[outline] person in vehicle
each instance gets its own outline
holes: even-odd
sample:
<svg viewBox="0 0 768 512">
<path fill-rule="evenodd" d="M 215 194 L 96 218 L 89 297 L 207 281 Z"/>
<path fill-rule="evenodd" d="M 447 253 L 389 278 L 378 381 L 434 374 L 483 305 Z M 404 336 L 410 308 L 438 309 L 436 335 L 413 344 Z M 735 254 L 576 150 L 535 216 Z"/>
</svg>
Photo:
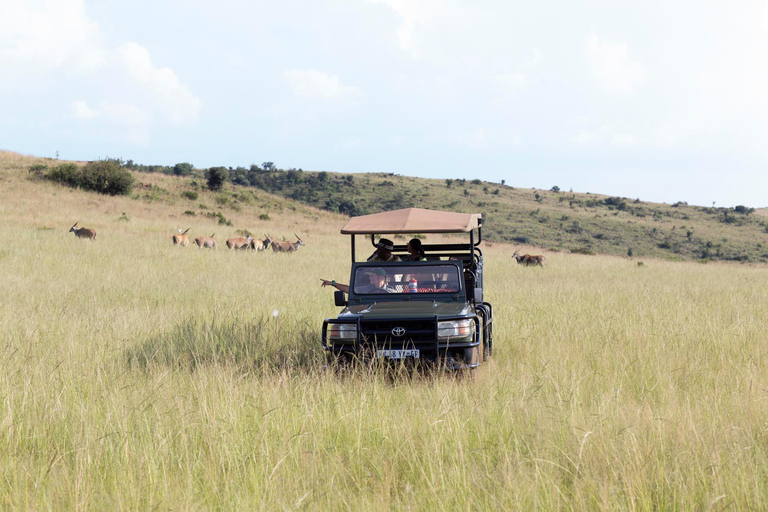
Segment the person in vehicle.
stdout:
<svg viewBox="0 0 768 512">
<path fill-rule="evenodd" d="M 376 244 L 377 250 L 366 260 L 369 262 L 397 262 L 401 261 L 400 257 L 393 255 L 391 251 L 394 249 L 394 243 L 390 240 L 382 237 Z"/>
<path fill-rule="evenodd" d="M 408 242 L 407 246 L 407 250 L 409 255 L 404 257 L 402 261 L 423 261 L 426 259 L 426 255 L 423 249 L 422 245 L 421 240 L 417 238 L 413 238 Z"/>
<path fill-rule="evenodd" d="M 369 284 L 365 285 L 358 285 L 355 290 L 356 293 L 362 294 L 385 293 L 397 293 L 395 289 L 387 284 L 387 276 L 386 271 L 382 268 L 373 268 L 365 271 L 365 274 L 369 276 Z M 321 278 L 321 287 L 332 286 L 338 290 L 349 293 L 349 285 L 327 280 Z"/>
</svg>

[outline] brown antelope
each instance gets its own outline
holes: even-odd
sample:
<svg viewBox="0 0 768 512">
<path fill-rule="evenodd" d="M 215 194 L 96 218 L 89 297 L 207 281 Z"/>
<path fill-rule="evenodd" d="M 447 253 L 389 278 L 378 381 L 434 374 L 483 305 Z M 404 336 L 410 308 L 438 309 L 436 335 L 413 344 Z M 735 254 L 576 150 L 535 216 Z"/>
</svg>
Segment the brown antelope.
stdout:
<svg viewBox="0 0 768 512">
<path fill-rule="evenodd" d="M 265 250 L 269 247 L 272 242 L 269 236 L 265 234 L 265 239 L 256 239 L 252 240 L 250 248 L 256 251 L 261 251 Z"/>
<path fill-rule="evenodd" d="M 290 242 L 286 241 L 282 242 L 272 241 L 271 245 L 274 252 L 287 252 L 291 253 L 297 251 L 300 246 L 304 246 L 306 244 L 294 233 L 297 239 L 297 242 Z"/>
<path fill-rule="evenodd" d="M 233 248 L 237 250 L 242 249 L 246 249 L 250 247 L 253 238 L 249 233 L 246 238 L 235 238 L 227 239 L 226 244 L 229 250 Z"/>
<path fill-rule="evenodd" d="M 534 266 L 542 266 L 545 259 L 544 255 L 528 255 L 530 254 L 519 255 L 519 250 L 516 250 L 513 255 L 513 258 L 516 259 L 517 263 L 527 266 L 533 265 Z"/>
<path fill-rule="evenodd" d="M 187 247 L 189 244 L 189 239 L 186 233 L 192 228 L 189 228 L 182 233 L 180 228 L 178 231 L 178 234 L 173 234 L 173 244 L 182 246 Z"/>
<path fill-rule="evenodd" d="M 195 238 L 194 242 L 199 246 L 199 249 L 208 248 L 217 249 L 218 245 L 214 238 L 215 233 L 208 237 L 201 237 Z"/>
<path fill-rule="evenodd" d="M 78 221 L 70 228 L 69 232 L 74 232 L 76 236 L 80 239 L 81 238 L 86 238 L 90 239 L 95 242 L 96 238 L 96 234 L 95 230 L 87 228 L 77 228 Z"/>
</svg>

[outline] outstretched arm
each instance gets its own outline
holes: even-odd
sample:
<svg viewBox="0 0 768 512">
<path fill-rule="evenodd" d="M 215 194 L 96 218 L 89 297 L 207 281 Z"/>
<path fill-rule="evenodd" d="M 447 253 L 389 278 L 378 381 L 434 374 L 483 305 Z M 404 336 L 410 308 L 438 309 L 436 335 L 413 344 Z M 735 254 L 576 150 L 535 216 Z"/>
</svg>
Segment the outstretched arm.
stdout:
<svg viewBox="0 0 768 512">
<path fill-rule="evenodd" d="M 345 284 L 337 283 L 335 281 L 331 280 L 326 280 L 321 278 L 322 283 L 321 285 L 322 287 L 331 286 L 337 289 L 346 293 L 349 293 L 349 286 Z"/>
</svg>

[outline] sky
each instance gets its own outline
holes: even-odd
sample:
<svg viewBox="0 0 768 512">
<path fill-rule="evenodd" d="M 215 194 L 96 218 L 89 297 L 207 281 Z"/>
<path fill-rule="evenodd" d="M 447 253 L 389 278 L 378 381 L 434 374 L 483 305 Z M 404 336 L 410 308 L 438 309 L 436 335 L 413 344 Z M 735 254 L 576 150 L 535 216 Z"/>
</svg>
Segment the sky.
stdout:
<svg viewBox="0 0 768 512">
<path fill-rule="evenodd" d="M 109 157 L 165 166 L 187 161 L 199 168 L 274 163 L 279 167 L 332 172 L 386 172 L 430 178 L 479 179 L 520 187 L 607 194 L 658 202 L 761 207 L 768 205 L 768 0 L 648 0 L 642 1 L 602 0 L 530 2 L 511 0 L 303 0 L 263 1 L 131 0 L 0 0 L 0 148 L 37 156 L 86 161 Z"/>
</svg>

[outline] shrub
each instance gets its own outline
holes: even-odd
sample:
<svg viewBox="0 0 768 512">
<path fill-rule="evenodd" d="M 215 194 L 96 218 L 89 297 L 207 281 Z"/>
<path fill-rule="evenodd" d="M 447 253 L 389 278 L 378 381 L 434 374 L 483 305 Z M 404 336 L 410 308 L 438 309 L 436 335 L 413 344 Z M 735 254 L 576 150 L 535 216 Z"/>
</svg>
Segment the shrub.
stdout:
<svg viewBox="0 0 768 512">
<path fill-rule="evenodd" d="M 66 163 L 52 168 L 49 172 L 44 175 L 46 179 L 70 186 L 76 188 L 81 185 L 81 179 L 80 172 L 76 164 L 72 163 Z"/>
<path fill-rule="evenodd" d="M 213 167 L 207 170 L 206 173 L 207 184 L 209 189 L 215 191 L 219 191 L 227 180 L 229 176 L 229 173 L 226 167 Z"/>
<path fill-rule="evenodd" d="M 88 190 L 92 190 L 104 194 L 113 195 L 125 195 L 129 194 L 132 188 L 134 181 L 132 174 L 127 170 L 121 167 L 117 160 L 102 160 L 87 163 L 80 171 L 81 175 L 81 188 Z"/>
<path fill-rule="evenodd" d="M 45 178 L 46 171 L 48 170 L 48 166 L 43 164 L 34 164 L 29 169 L 29 173 L 33 175 L 36 178 L 41 178 L 39 179 Z"/>
<path fill-rule="evenodd" d="M 191 191 L 185 191 L 181 193 L 182 198 L 183 197 L 192 200 L 197 200 L 199 196 L 197 192 Z"/>
<path fill-rule="evenodd" d="M 262 220 L 270 220 L 270 218 L 269 214 L 265 213 L 263 213 L 259 215 L 259 219 Z"/>
<path fill-rule="evenodd" d="M 190 210 L 186 210 L 184 213 L 184 215 L 191 216 L 196 216 L 196 213 L 194 211 Z"/>
<path fill-rule="evenodd" d="M 595 254 L 591 249 L 586 247 L 581 247 L 583 248 L 574 248 L 570 250 L 571 253 L 578 254 L 589 255 L 593 255 Z"/>
<path fill-rule="evenodd" d="M 192 175 L 194 171 L 193 165 L 185 162 L 186 163 L 177 163 L 173 168 L 173 174 L 179 176 L 185 176 Z"/>
<path fill-rule="evenodd" d="M 29 170 L 34 175 L 72 187 L 77 187 L 87 190 L 110 195 L 126 195 L 130 194 L 134 182 L 134 178 L 129 171 L 121 167 L 117 160 L 103 160 L 91 162 L 80 168 L 74 163 L 67 163 L 61 164 L 48 170 L 45 166 L 34 166 Z"/>
<path fill-rule="evenodd" d="M 218 219 L 218 223 L 221 225 L 232 226 L 232 222 L 227 219 L 226 218 L 221 212 L 209 212 L 205 214 L 205 215 L 210 218 L 214 218 Z"/>
</svg>

